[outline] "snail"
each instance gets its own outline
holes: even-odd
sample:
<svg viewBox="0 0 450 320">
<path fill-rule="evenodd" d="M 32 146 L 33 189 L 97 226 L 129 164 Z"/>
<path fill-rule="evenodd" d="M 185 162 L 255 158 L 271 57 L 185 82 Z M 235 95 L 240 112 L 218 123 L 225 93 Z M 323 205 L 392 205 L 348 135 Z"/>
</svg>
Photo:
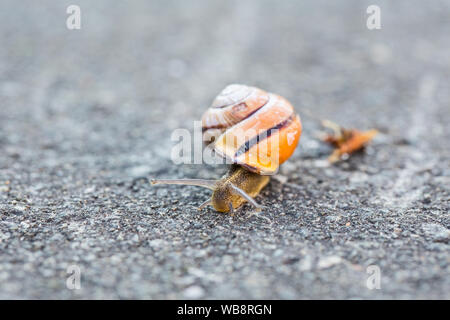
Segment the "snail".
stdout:
<svg viewBox="0 0 450 320">
<path fill-rule="evenodd" d="M 151 184 L 175 184 L 201 186 L 213 190 L 211 198 L 200 205 L 199 210 L 211 204 L 217 212 L 232 212 L 247 201 L 259 210 L 263 207 L 253 200 L 268 183 L 271 175 L 277 172 L 279 166 L 292 155 L 298 143 L 302 130 L 301 120 L 291 104 L 284 97 L 250 86 L 233 84 L 226 87 L 214 100 L 211 106 L 202 116 L 202 122 L 203 140 L 212 144 L 215 153 L 229 160 L 233 163 L 227 174 L 219 180 L 189 179 L 152 179 Z"/>
</svg>

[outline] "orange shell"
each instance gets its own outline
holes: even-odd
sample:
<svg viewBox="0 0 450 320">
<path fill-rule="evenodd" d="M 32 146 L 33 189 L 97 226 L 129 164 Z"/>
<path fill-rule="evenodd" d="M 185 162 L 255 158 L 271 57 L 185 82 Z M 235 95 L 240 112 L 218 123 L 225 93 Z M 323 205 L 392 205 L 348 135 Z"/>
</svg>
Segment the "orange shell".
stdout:
<svg viewBox="0 0 450 320">
<path fill-rule="evenodd" d="M 257 88 L 240 85 L 229 85 L 217 96 L 212 105 L 205 113 L 202 118 L 204 141 L 210 141 L 211 136 L 215 136 L 214 151 L 235 163 L 239 164 L 256 173 L 267 175 L 276 173 L 278 167 L 292 155 L 298 143 L 302 129 L 300 118 L 287 100 L 280 96 L 266 92 Z"/>
</svg>

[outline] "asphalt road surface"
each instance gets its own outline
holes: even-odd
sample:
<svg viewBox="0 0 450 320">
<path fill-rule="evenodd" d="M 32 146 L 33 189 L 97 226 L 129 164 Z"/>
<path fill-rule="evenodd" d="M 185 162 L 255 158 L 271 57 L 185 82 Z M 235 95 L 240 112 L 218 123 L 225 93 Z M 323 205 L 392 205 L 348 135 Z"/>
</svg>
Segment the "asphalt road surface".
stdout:
<svg viewBox="0 0 450 320">
<path fill-rule="evenodd" d="M 156 299 L 325 298 L 353 299 L 450 298 L 450 230 L 449 203 L 450 167 L 450 80 L 449 1 L 376 1 L 381 10 L 381 30 L 368 30 L 366 8 L 375 1 L 173 1 L 38 1 L 7 1 L 0 2 L 0 299 L 49 298 L 61 299 L 120 298 Z M 151 186 L 144 178 L 219 178 L 226 170 L 225 166 L 177 165 L 171 161 L 172 131 L 179 128 L 191 129 L 217 93 L 229 83 L 250 84 L 282 95 L 291 101 L 302 118 L 304 130 L 298 149 L 256 200 L 269 208 L 254 217 L 246 204 L 233 219 L 210 208 L 199 212 L 196 207 L 208 198 L 210 191 L 194 187 Z M 336 165 L 328 165 L 325 158 L 332 150 L 317 139 L 322 129 L 317 119 L 328 118 L 343 125 L 362 129 L 377 128 L 381 132 L 364 152 Z M 66 8 L 73 3 L 81 7 L 81 30 L 71 30 L 66 28 Z M 380 280 L 379 290 L 374 287 L 377 275 Z M 76 290 L 78 270 L 81 288 Z"/>
</svg>

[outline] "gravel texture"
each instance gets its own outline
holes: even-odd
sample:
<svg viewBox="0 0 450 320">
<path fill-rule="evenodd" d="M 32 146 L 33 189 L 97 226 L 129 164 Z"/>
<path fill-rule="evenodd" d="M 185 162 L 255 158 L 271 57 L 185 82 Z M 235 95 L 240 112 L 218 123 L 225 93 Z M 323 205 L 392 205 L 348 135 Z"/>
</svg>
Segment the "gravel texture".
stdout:
<svg viewBox="0 0 450 320">
<path fill-rule="evenodd" d="M 450 80 L 449 1 L 376 1 L 381 8 L 382 29 L 371 31 L 366 28 L 366 7 L 374 1 L 170 1 L 4 1 L 0 2 L 0 298 L 79 299 L 127 298 L 150 299 L 330 298 L 349 299 L 450 298 L 450 227 L 449 204 L 450 166 Z M 302 117 L 304 130 L 298 149 L 256 200 L 268 207 L 260 216 L 249 216 L 251 209 L 247 204 L 235 218 L 208 209 L 200 212 L 195 208 L 209 197 L 210 191 L 194 187 L 164 186 L 152 187 L 142 177 L 180 177 L 217 178 L 227 170 L 223 166 L 176 165 L 170 160 L 172 131 L 177 128 L 193 129 L 193 125 L 224 85 L 244 82 L 287 96 Z M 331 149 L 319 142 L 320 124 L 301 110 L 348 126 L 381 131 L 369 148 L 346 161 L 330 166 L 325 160 Z M 77 3 L 82 9 L 82 30 L 68 30 L 65 25 L 67 5 Z M 369 290 L 366 285 L 369 265 L 377 265 L 381 273 L 381 289 Z M 81 269 L 81 290 L 67 289 L 68 268 L 74 264 Z"/>
</svg>

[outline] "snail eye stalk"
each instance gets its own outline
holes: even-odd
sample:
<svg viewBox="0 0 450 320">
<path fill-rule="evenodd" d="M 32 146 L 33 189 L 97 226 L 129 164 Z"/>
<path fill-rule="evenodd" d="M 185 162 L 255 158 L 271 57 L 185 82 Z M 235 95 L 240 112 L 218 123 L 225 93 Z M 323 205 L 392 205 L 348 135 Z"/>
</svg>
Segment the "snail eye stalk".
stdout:
<svg viewBox="0 0 450 320">
<path fill-rule="evenodd" d="M 240 188 L 231 183 L 230 184 L 231 188 L 232 188 L 234 193 L 242 197 L 248 201 L 250 203 L 257 209 L 260 210 L 264 208 L 265 207 L 261 205 L 256 202 L 253 198 Z"/>
<path fill-rule="evenodd" d="M 209 199 L 207 200 L 201 204 L 198 208 L 199 211 L 206 207 L 207 206 L 212 204 L 212 203 L 211 199 Z"/>
</svg>

